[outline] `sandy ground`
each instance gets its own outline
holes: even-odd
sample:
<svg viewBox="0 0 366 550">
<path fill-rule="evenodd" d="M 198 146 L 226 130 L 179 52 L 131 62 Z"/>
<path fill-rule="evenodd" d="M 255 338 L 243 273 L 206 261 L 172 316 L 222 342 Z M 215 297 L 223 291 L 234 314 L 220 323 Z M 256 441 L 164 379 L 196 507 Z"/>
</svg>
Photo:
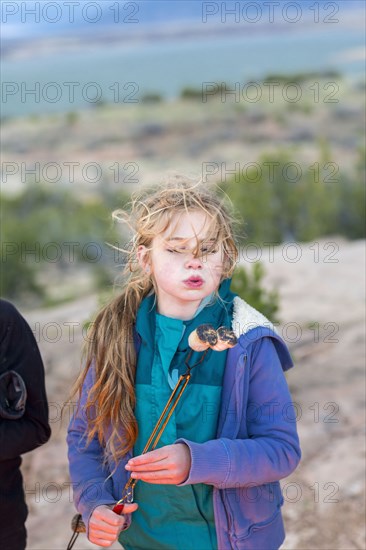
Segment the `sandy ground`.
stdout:
<svg viewBox="0 0 366 550">
<path fill-rule="evenodd" d="M 266 274 L 265 283 L 268 288 L 278 287 L 281 301 L 281 323 L 277 329 L 288 344 L 297 366 L 288 373 L 288 380 L 296 406 L 303 457 L 298 470 L 282 482 L 285 504 L 283 511 L 288 534 L 282 550 L 318 549 L 347 550 L 365 548 L 364 527 L 365 506 L 364 493 L 365 440 L 364 435 L 364 356 L 365 312 L 364 305 L 365 241 L 347 241 L 335 236 L 312 243 L 290 244 L 260 251 Z M 70 520 L 74 513 L 68 478 L 65 430 L 71 411 L 66 408 L 64 421 L 60 420 L 61 405 L 79 369 L 83 322 L 91 316 L 97 306 L 97 297 L 91 296 L 55 309 L 23 312 L 35 331 L 45 362 L 53 433 L 49 444 L 24 456 L 23 471 L 30 513 L 27 523 L 29 538 L 28 550 L 52 550 L 65 549 L 70 535 Z M 81 549 L 95 548 L 82 534 L 74 548 Z M 253 257 L 253 250 L 243 248 L 241 257 L 248 265 Z"/>
</svg>

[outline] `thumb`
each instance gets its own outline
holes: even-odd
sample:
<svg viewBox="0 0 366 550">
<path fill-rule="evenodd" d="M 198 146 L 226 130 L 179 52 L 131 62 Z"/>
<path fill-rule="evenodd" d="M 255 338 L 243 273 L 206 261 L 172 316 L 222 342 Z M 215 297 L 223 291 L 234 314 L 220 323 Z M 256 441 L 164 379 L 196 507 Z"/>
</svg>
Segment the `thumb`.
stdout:
<svg viewBox="0 0 366 550">
<path fill-rule="evenodd" d="M 133 512 L 137 510 L 138 508 L 138 504 L 136 503 L 132 503 L 130 504 L 126 503 L 123 508 L 122 514 L 120 515 L 128 514 Z"/>
</svg>

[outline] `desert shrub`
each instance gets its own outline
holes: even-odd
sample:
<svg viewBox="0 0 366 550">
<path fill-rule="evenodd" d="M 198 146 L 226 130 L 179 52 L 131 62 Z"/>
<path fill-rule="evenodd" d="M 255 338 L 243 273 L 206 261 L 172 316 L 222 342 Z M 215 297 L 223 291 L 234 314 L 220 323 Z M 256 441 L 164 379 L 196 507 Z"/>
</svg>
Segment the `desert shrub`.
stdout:
<svg viewBox="0 0 366 550">
<path fill-rule="evenodd" d="M 337 163 L 328 158 L 328 154 L 322 154 L 319 161 L 311 166 L 293 160 L 287 151 L 281 151 L 276 155 L 263 155 L 253 167 L 243 171 L 220 185 L 223 191 L 230 197 L 245 223 L 245 231 L 251 242 L 262 245 L 268 243 L 279 244 L 285 241 L 300 241 L 305 242 L 329 235 L 339 235 L 352 239 L 365 237 L 365 221 L 363 207 L 365 200 L 364 178 L 365 168 L 360 149 L 360 158 L 353 175 L 343 172 Z"/>
<path fill-rule="evenodd" d="M 108 277 L 108 272 L 113 277 L 113 268 L 114 252 L 105 243 L 121 243 L 121 237 L 112 226 L 111 211 L 127 201 L 126 195 L 103 192 L 103 198 L 97 195 L 78 196 L 70 191 L 59 188 L 53 189 L 40 185 L 34 185 L 18 196 L 1 196 L 2 223 L 1 246 L 2 253 L 1 262 L 2 273 L 0 289 L 1 295 L 10 299 L 28 294 L 41 298 L 45 296 L 45 289 L 39 285 L 38 276 L 50 267 L 60 273 L 69 274 L 83 264 L 88 264 L 97 289 Z"/>
<path fill-rule="evenodd" d="M 263 286 L 264 266 L 259 262 L 254 263 L 251 271 L 242 266 L 237 266 L 232 279 L 231 290 L 236 293 L 250 305 L 259 311 L 269 319 L 272 323 L 279 322 L 277 315 L 279 308 L 279 296 L 277 290 L 267 291 Z"/>
</svg>

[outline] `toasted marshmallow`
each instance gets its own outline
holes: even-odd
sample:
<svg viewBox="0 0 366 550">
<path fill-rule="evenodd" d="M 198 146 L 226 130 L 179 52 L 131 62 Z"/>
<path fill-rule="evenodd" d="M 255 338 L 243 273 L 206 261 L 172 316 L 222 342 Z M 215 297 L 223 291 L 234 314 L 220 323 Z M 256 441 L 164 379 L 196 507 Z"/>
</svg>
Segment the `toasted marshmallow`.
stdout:
<svg viewBox="0 0 366 550">
<path fill-rule="evenodd" d="M 195 351 L 199 352 L 207 350 L 209 347 L 215 351 L 223 351 L 226 349 L 234 347 L 237 343 L 237 339 L 233 331 L 223 326 L 216 331 L 212 325 L 208 324 L 204 324 L 198 326 L 189 336 L 188 342 L 190 347 Z"/>
<path fill-rule="evenodd" d="M 197 327 L 189 336 L 188 343 L 191 348 L 196 351 L 203 351 L 207 349 L 211 346 L 217 344 L 217 334 L 215 329 L 212 325 L 208 324 L 202 324 Z"/>
</svg>

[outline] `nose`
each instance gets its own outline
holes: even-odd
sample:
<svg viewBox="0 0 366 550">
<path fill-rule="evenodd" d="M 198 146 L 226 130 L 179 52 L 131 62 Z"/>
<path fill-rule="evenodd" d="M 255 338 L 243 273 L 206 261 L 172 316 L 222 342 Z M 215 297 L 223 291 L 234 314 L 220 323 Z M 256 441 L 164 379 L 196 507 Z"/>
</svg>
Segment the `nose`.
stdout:
<svg viewBox="0 0 366 550">
<path fill-rule="evenodd" d="M 202 259 L 199 258 L 192 255 L 191 254 L 189 258 L 186 262 L 186 268 L 189 269 L 202 269 L 203 267 Z"/>
</svg>

